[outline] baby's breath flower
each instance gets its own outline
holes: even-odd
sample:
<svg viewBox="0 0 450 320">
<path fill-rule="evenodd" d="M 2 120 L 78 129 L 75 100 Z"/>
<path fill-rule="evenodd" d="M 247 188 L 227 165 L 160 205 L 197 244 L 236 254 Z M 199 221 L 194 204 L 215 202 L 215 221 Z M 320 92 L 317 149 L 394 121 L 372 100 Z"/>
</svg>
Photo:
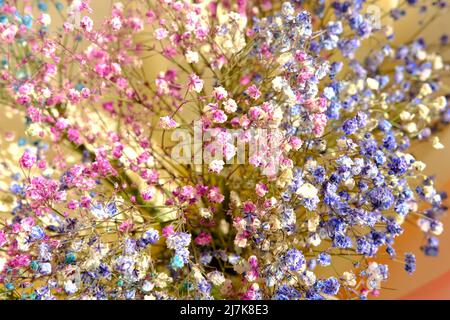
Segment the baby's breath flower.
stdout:
<svg viewBox="0 0 450 320">
<path fill-rule="evenodd" d="M 445 57 L 433 52 L 445 53 L 448 36 L 432 47 L 425 38 L 392 45 L 396 21 L 409 11 L 394 7 L 389 13 L 395 22 L 388 26 L 368 15 L 361 1 L 238 1 L 232 5 L 215 1 L 206 6 L 198 1 L 134 1 L 114 3 L 105 17 L 94 22 L 89 0 L 70 0 L 66 22 L 53 14 L 44 1 L 29 2 L 24 12 L 0 0 L 0 46 L 10 53 L 0 59 L 0 94 L 6 120 L 23 117 L 25 128 L 11 128 L 0 140 L 2 159 L 0 203 L 4 218 L 0 224 L 0 293 L 7 298 L 42 299 L 319 299 L 364 298 L 381 294 L 389 274 L 389 262 L 381 265 L 379 257 L 398 258 L 394 241 L 408 230 L 402 225 L 412 221 L 425 234 L 421 248 L 424 255 L 437 256 L 444 226 L 440 219 L 447 206 L 443 205 L 446 194 L 436 189 L 438 181 L 424 174 L 426 165 L 410 151 L 416 140 L 429 140 L 436 150 L 444 147 L 435 133 L 450 121 L 447 87 L 443 83 L 448 69 Z M 414 253 L 404 254 L 405 271 L 412 274 L 417 267 Z M 344 273 L 338 261 L 352 261 Z M 169 130 L 173 128 L 179 141 L 170 141 Z M 156 73 L 148 72 L 147 66 L 157 66 Z M 424 2 L 421 10 L 434 8 Z"/>
</svg>

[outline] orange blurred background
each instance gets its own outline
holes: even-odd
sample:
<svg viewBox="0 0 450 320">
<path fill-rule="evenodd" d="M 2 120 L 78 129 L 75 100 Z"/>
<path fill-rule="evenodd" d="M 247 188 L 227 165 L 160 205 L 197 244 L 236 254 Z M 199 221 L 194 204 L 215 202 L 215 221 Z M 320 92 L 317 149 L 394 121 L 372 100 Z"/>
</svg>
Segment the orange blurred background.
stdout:
<svg viewBox="0 0 450 320">
<path fill-rule="evenodd" d="M 390 278 L 385 284 L 379 299 L 450 299 L 450 213 L 443 218 L 444 232 L 439 236 L 440 244 L 440 252 L 438 257 L 426 257 L 419 249 L 423 241 L 423 235 L 417 227 L 405 223 L 405 233 L 396 240 L 396 252 L 415 252 L 417 260 L 417 271 L 411 276 L 404 271 L 403 263 L 388 262 L 390 270 Z M 427 164 L 426 173 L 436 176 L 437 189 L 445 191 L 450 195 L 450 126 L 438 134 L 445 148 L 440 150 L 433 149 L 430 142 L 421 143 L 413 148 L 413 154 Z M 418 22 L 420 16 L 416 10 L 409 10 L 408 17 L 392 25 L 396 35 L 395 43 L 400 44 L 410 40 L 412 36 L 417 34 L 422 27 Z M 440 36 L 450 30 L 450 12 L 446 10 L 420 33 L 427 43 L 432 44 L 438 43 Z M 440 52 L 447 64 L 449 61 L 449 53 L 447 49 L 445 52 Z M 433 18 L 435 12 L 428 12 L 425 17 L 425 21 Z M 394 4 L 402 1 L 388 1 L 388 5 Z M 445 79 L 446 90 L 448 89 L 449 79 Z M 425 1 L 430 4 L 433 1 Z"/>
</svg>

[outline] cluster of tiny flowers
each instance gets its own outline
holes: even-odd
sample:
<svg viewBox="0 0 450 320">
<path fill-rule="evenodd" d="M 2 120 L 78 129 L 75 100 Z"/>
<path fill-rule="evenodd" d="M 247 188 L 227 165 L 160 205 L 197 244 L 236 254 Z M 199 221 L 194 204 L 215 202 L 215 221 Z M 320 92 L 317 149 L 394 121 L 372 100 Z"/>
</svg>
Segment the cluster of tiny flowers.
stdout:
<svg viewBox="0 0 450 320">
<path fill-rule="evenodd" d="M 435 133 L 450 122 L 450 110 L 443 81 L 449 68 L 438 52 L 449 44 L 445 34 L 436 45 L 417 37 L 400 45 L 395 44 L 393 28 L 371 12 L 365 0 L 341 1 L 301 0 L 282 3 L 268 0 L 210 1 L 170 0 L 113 2 L 104 20 L 94 19 L 94 1 L 0 1 L 0 107 L 6 119 L 15 119 L 24 126 L 2 133 L 0 145 L 0 299 L 365 299 L 379 294 L 389 275 L 389 262 L 402 264 L 409 275 L 416 270 L 416 258 L 412 252 L 396 252 L 395 239 L 403 234 L 405 221 L 414 224 L 424 232 L 423 254 L 436 257 L 439 250 L 438 235 L 442 233 L 446 194 L 435 189 L 435 178 L 424 175 L 425 164 L 411 154 L 412 143 L 426 140 L 436 149 L 444 148 Z M 385 14 L 396 21 L 416 9 L 427 25 L 428 12 L 447 10 L 446 1 L 406 1 Z M 189 138 L 181 142 L 185 162 L 173 158 L 179 130 L 201 136 L 206 130 L 212 138 L 198 145 Z M 250 157 L 238 163 L 242 144 Z"/>
</svg>

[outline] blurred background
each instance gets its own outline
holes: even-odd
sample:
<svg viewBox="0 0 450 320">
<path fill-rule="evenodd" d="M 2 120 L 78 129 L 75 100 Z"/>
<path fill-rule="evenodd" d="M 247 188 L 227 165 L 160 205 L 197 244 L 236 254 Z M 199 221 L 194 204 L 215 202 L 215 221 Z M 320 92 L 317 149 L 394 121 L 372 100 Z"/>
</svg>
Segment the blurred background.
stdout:
<svg viewBox="0 0 450 320">
<path fill-rule="evenodd" d="M 379 299 L 450 299 L 450 215 L 448 212 L 443 220 L 444 226 L 444 231 L 440 236 L 440 252 L 438 257 L 425 257 L 420 250 L 420 246 L 423 241 L 423 235 L 415 225 L 405 224 L 405 232 L 401 237 L 397 238 L 396 247 L 399 252 L 410 250 L 416 254 L 417 262 L 417 271 L 410 277 L 404 270 L 404 265 L 400 263 L 389 262 L 390 278 L 385 284 Z M 439 43 L 439 38 L 450 31 L 450 11 L 447 9 L 440 12 L 438 18 L 435 11 L 420 15 L 418 8 L 409 8 L 407 16 L 403 19 L 394 23 L 389 18 L 384 22 L 392 24 L 396 36 L 395 43 L 400 44 L 405 42 L 417 35 L 421 37 L 429 44 Z M 450 127 L 446 126 L 438 135 L 446 148 L 439 150 L 432 148 L 430 142 L 424 142 L 417 145 L 413 148 L 413 154 L 427 164 L 426 173 L 436 176 L 437 189 L 445 191 L 450 195 Z M 376 1 L 385 10 L 404 1 Z M 450 62 L 448 49 L 446 52 L 439 52 L 447 64 Z M 445 78 L 444 82 L 448 90 L 449 79 Z M 435 1 L 429 0 L 427 4 Z"/>
<path fill-rule="evenodd" d="M 440 253 L 438 257 L 425 257 L 419 249 L 423 241 L 423 234 L 415 225 L 405 224 L 405 234 L 396 239 L 396 251 L 401 252 L 412 252 L 416 254 L 417 260 L 417 271 L 410 277 L 404 270 L 404 264 L 390 260 L 380 261 L 389 265 L 390 271 L 390 279 L 383 285 L 384 289 L 376 299 L 450 299 L 450 214 L 447 214 L 443 221 L 446 228 L 440 238 Z M 419 7 L 407 7 L 408 15 L 400 21 L 394 23 L 390 17 L 385 14 L 388 10 L 405 2 L 400 0 L 367 1 L 381 8 L 383 23 L 390 24 L 394 29 L 396 37 L 395 43 L 400 44 L 408 41 L 415 36 L 423 37 L 430 44 L 438 43 L 441 36 L 450 30 L 450 12 L 446 10 L 439 11 L 439 17 L 435 16 L 436 12 L 419 13 Z M 438 134 L 445 148 L 441 150 L 437 150 L 431 147 L 431 142 L 424 142 L 417 145 L 412 149 L 415 157 L 427 164 L 426 173 L 436 175 L 437 190 L 446 190 L 450 195 L 450 125 Z M 24 136 L 23 117 L 8 111 L 0 116 L 0 134 L 2 135 L 7 132 L 14 132 L 17 138 Z M 100 19 L 110 10 L 111 0 L 96 0 L 91 2 L 95 18 Z M 0 157 L 4 159 L 16 157 L 21 153 L 18 146 L 3 144 L 0 138 Z M 147 65 L 149 75 L 153 76 L 167 67 L 163 61 Z M 443 56 L 446 63 L 450 63 L 449 52 L 437 52 Z M 425 0 L 430 3 L 435 0 Z M 449 81 L 445 79 L 448 85 Z"/>
</svg>

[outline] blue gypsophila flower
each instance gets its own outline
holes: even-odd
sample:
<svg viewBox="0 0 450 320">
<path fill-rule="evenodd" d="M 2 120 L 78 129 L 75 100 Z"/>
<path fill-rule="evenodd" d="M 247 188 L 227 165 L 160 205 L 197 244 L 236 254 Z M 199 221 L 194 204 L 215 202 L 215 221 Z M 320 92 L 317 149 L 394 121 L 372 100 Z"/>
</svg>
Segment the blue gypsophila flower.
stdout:
<svg viewBox="0 0 450 320">
<path fill-rule="evenodd" d="M 324 281 L 322 279 L 321 284 L 321 291 L 325 294 L 330 295 L 334 295 L 338 293 L 340 288 L 340 284 L 338 280 L 334 277 L 331 277 Z"/>
<path fill-rule="evenodd" d="M 306 261 L 303 254 L 300 250 L 294 248 L 289 250 L 288 250 L 284 257 L 283 261 L 286 267 L 291 271 L 299 271 L 305 268 L 306 266 Z"/>
<path fill-rule="evenodd" d="M 301 295 L 299 291 L 292 287 L 288 285 L 281 285 L 276 291 L 273 297 L 273 300 L 292 300 L 301 298 Z"/>
<path fill-rule="evenodd" d="M 306 297 L 304 297 L 308 300 L 325 300 L 325 298 L 321 295 L 315 291 L 313 290 L 308 290 L 306 293 Z"/>
<path fill-rule="evenodd" d="M 339 101 L 331 101 L 326 112 L 327 117 L 330 119 L 338 119 L 339 117 L 340 111 L 342 107 Z"/>
<path fill-rule="evenodd" d="M 395 212 L 404 217 L 405 216 L 407 215 L 410 209 L 410 208 L 407 202 L 402 200 L 398 200 L 395 205 L 394 208 Z"/>
<path fill-rule="evenodd" d="M 346 135 L 350 135 L 354 133 L 355 133 L 358 128 L 358 124 L 357 120 L 352 118 L 345 121 L 342 127 L 343 130 Z"/>
<path fill-rule="evenodd" d="M 200 254 L 200 263 L 203 265 L 207 265 L 212 261 L 213 257 L 210 251 L 205 251 Z"/>
<path fill-rule="evenodd" d="M 335 22 L 331 21 L 333 22 L 329 22 L 327 26 L 327 30 L 330 34 L 337 35 L 341 34 L 343 31 L 343 29 L 342 22 L 338 21 L 339 22 Z"/>
<path fill-rule="evenodd" d="M 439 242 L 438 238 L 434 237 L 429 237 L 427 240 L 427 244 L 423 246 L 421 248 L 425 255 L 430 256 L 437 256 L 439 252 Z"/>
<path fill-rule="evenodd" d="M 416 269 L 416 259 L 414 254 L 410 253 L 405 253 L 405 271 L 407 271 L 409 275 L 410 274 L 414 273 L 414 272 Z"/>
<path fill-rule="evenodd" d="M 39 1 L 38 4 L 38 9 L 43 12 L 47 12 L 48 8 L 47 2 L 46 4 L 44 1 Z"/>
<path fill-rule="evenodd" d="M 325 97 L 329 100 L 331 100 L 335 98 L 336 94 L 333 88 L 331 87 L 327 87 L 324 89 L 324 93 L 323 93 Z"/>
<path fill-rule="evenodd" d="M 310 270 L 314 270 L 316 268 L 317 264 L 317 260 L 313 258 L 313 259 L 308 260 L 307 263 L 307 268 Z"/>
<path fill-rule="evenodd" d="M 343 67 L 343 63 L 338 61 L 339 62 L 333 62 L 330 67 L 330 76 L 333 76 L 337 74 L 341 71 Z"/>
<path fill-rule="evenodd" d="M 184 266 L 184 262 L 182 257 L 178 255 L 174 255 L 171 259 L 170 263 L 171 267 L 175 270 L 177 270 L 183 267 Z"/>
<path fill-rule="evenodd" d="M 349 58 L 353 58 L 355 52 L 358 48 L 360 45 L 360 41 L 357 37 L 352 39 L 341 39 L 338 43 L 338 47 L 339 49 L 345 57 Z"/>
<path fill-rule="evenodd" d="M 198 283 L 198 287 L 200 292 L 204 294 L 209 295 L 211 291 L 212 287 L 212 285 L 207 281 L 205 279 L 201 279 Z"/>
<path fill-rule="evenodd" d="M 375 244 L 364 237 L 362 237 L 357 239 L 356 244 L 356 249 L 357 253 L 359 253 L 365 255 L 369 257 L 373 257 L 377 252 L 378 248 Z"/>
<path fill-rule="evenodd" d="M 160 237 L 158 231 L 152 228 L 145 232 L 142 238 L 146 244 L 154 244 L 159 241 Z"/>
<path fill-rule="evenodd" d="M 390 174 L 401 175 L 405 173 L 408 169 L 408 164 L 404 157 L 392 156 L 394 157 L 391 157 L 389 162 L 388 164 L 389 172 Z"/>
<path fill-rule="evenodd" d="M 124 253 L 130 255 L 135 253 L 136 251 L 136 240 L 128 238 L 128 239 L 125 240 L 124 247 Z"/>
<path fill-rule="evenodd" d="M 368 115 L 364 112 L 358 112 L 355 117 L 355 119 L 357 123 L 359 128 L 361 128 L 361 129 L 365 127 L 367 123 Z"/>
<path fill-rule="evenodd" d="M 349 236 L 345 236 L 340 234 L 338 234 L 334 236 L 333 241 L 333 247 L 340 248 L 351 248 L 353 245 L 351 238 Z"/>
<path fill-rule="evenodd" d="M 22 23 L 29 29 L 31 28 L 33 23 L 33 19 L 32 16 L 27 14 L 22 17 Z"/>
<path fill-rule="evenodd" d="M 178 232 L 169 236 L 166 241 L 167 245 L 168 248 L 177 250 L 183 247 L 187 247 L 190 244 L 191 240 L 191 234 L 182 232 Z"/>
<path fill-rule="evenodd" d="M 33 241 L 40 240 L 44 238 L 45 237 L 45 233 L 43 229 L 40 226 L 36 225 L 37 226 L 33 226 L 31 230 L 30 236 Z"/>
<path fill-rule="evenodd" d="M 328 254 L 324 252 L 323 252 L 319 254 L 317 258 L 318 263 L 322 266 L 329 266 L 331 263 L 331 256 Z"/>
<path fill-rule="evenodd" d="M 321 166 L 317 166 L 314 171 L 313 174 L 313 176 L 317 183 L 323 183 L 325 179 L 325 176 L 326 172 L 325 168 Z"/>
<path fill-rule="evenodd" d="M 360 154 L 364 156 L 371 157 L 372 157 L 376 154 L 378 147 L 376 140 L 372 139 L 365 139 L 360 142 Z"/>
<path fill-rule="evenodd" d="M 395 199 L 393 194 L 391 190 L 387 187 L 378 187 L 374 188 L 370 191 L 368 193 L 369 200 L 375 209 L 382 210 L 386 210 L 390 208 L 393 204 Z"/>
<path fill-rule="evenodd" d="M 396 252 L 394 248 L 391 246 L 387 246 L 386 249 L 386 251 L 390 257 L 394 257 L 396 256 Z"/>
</svg>

